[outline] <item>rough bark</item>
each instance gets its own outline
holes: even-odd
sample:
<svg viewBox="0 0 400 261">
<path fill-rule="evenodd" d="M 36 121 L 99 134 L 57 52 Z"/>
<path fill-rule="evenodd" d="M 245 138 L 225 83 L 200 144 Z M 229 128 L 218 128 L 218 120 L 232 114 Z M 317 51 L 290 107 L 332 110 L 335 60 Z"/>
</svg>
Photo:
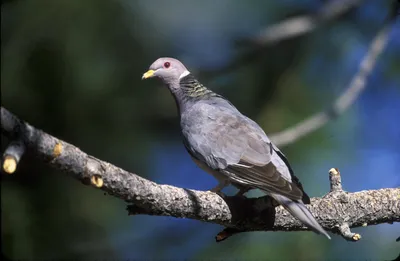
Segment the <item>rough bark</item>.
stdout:
<svg viewBox="0 0 400 261">
<path fill-rule="evenodd" d="M 218 235 L 217 241 L 222 240 L 238 232 L 263 230 L 264 231 L 291 231 L 308 230 L 281 207 L 273 207 L 269 197 L 254 198 L 236 197 L 224 197 L 214 193 L 192 190 L 166 185 L 160 185 L 101 160 L 87 154 L 75 146 L 50 135 L 24 122 L 2 107 L 1 112 L 1 132 L 12 141 L 19 141 L 38 158 L 53 167 L 64 172 L 85 184 L 91 184 L 96 187 L 131 204 L 128 208 L 130 214 L 142 214 L 188 218 L 222 225 L 228 228 Z M 326 230 L 343 235 L 346 239 L 355 241 L 359 239 L 359 235 L 351 233 L 348 228 L 373 225 L 383 223 L 400 222 L 400 188 L 391 188 L 376 190 L 369 190 L 351 193 L 343 191 L 337 184 L 341 184 L 339 172 L 333 169 L 330 172 L 332 181 L 331 192 L 323 197 L 312 199 L 309 208 L 318 221 Z M 4 170 L 4 156 L 2 166 Z"/>
</svg>

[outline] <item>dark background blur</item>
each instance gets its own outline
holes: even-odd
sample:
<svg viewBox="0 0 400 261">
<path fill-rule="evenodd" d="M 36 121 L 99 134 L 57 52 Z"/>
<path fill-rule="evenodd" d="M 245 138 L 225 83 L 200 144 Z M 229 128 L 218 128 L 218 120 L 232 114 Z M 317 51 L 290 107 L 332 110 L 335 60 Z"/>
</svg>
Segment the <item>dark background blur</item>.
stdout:
<svg viewBox="0 0 400 261">
<path fill-rule="evenodd" d="M 210 73 L 225 67 L 237 59 L 241 51 L 235 44 L 237 39 L 254 35 L 267 26 L 291 16 L 315 12 L 327 1 L 266 1 L 262 0 L 242 1 L 84 0 L 16 0 L 1 2 L 1 87 L 2 105 L 31 124 L 73 144 L 92 155 L 157 182 L 206 191 L 217 183 L 213 178 L 196 167 L 181 144 L 175 104 L 167 89 L 155 80 L 141 81 L 141 76 L 155 59 L 161 56 L 171 56 L 180 59 L 207 86 L 231 100 L 243 113 L 254 119 L 269 133 L 281 130 L 328 106 L 345 88 L 356 71 L 373 37 L 381 27 L 388 12 L 391 1 L 368 1 L 338 20 L 322 26 L 312 33 L 271 46 L 257 59 L 231 72 L 209 77 Z M 400 244 L 394 241 L 400 234 L 400 224 L 386 224 L 353 229 L 364 237 L 358 243 L 351 243 L 338 236 L 329 241 L 310 232 L 257 232 L 240 234 L 216 245 L 213 237 L 221 230 L 220 226 L 197 221 L 151 216 L 128 216 L 122 201 L 80 183 L 37 161 L 29 155 L 25 155 L 15 174 L 1 177 L 1 234 L 3 252 L 8 258 L 29 259 L 86 259 L 121 260 L 126 259 L 179 260 L 183 259 L 220 260 L 391 260 L 399 254 Z M 391 31 L 388 45 L 369 78 L 366 90 L 349 111 L 317 132 L 283 149 L 310 196 L 321 196 L 329 190 L 328 171 L 332 166 L 341 169 L 344 189 L 353 191 L 400 186 L 400 21 Z"/>
</svg>

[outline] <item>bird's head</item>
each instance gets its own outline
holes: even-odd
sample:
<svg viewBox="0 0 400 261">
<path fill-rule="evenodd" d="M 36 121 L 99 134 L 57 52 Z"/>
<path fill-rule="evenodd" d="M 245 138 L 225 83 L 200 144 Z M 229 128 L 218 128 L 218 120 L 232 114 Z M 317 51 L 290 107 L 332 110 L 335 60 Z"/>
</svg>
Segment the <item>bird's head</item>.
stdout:
<svg viewBox="0 0 400 261">
<path fill-rule="evenodd" d="M 161 79 L 165 84 L 169 85 L 179 83 L 179 80 L 190 73 L 186 68 L 179 60 L 172 58 L 167 57 L 163 57 L 158 59 L 150 66 L 148 71 L 142 75 L 142 79 L 147 79 L 153 77 L 157 77 Z"/>
</svg>

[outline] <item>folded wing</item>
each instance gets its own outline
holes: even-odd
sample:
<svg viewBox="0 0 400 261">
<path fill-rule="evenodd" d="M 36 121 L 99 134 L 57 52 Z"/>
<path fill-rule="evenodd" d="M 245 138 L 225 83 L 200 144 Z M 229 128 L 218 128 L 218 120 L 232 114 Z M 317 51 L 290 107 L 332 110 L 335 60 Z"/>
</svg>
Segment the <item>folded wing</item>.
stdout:
<svg viewBox="0 0 400 261">
<path fill-rule="evenodd" d="M 292 177 L 289 168 L 280 156 L 262 129 L 251 120 L 236 111 L 233 111 L 226 108 L 214 108 L 208 111 L 203 106 L 202 111 L 207 111 L 207 119 L 203 121 L 201 115 L 197 119 L 196 132 L 193 127 L 190 132 L 184 134 L 187 140 L 185 144 L 191 155 L 207 164 L 211 168 L 217 170 L 228 177 L 233 181 L 250 187 L 259 189 L 268 192 L 280 194 L 294 200 L 301 200 L 303 196 L 303 191 L 296 184 L 292 182 Z"/>
</svg>

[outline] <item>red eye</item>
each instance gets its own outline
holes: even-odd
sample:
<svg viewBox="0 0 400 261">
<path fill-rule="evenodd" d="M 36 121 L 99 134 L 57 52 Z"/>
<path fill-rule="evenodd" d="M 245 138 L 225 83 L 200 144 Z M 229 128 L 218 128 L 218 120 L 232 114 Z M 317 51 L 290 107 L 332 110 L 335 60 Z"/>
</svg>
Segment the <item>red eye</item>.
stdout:
<svg viewBox="0 0 400 261">
<path fill-rule="evenodd" d="M 170 66 L 170 62 L 165 62 L 164 65 L 165 68 L 169 68 Z"/>
</svg>

